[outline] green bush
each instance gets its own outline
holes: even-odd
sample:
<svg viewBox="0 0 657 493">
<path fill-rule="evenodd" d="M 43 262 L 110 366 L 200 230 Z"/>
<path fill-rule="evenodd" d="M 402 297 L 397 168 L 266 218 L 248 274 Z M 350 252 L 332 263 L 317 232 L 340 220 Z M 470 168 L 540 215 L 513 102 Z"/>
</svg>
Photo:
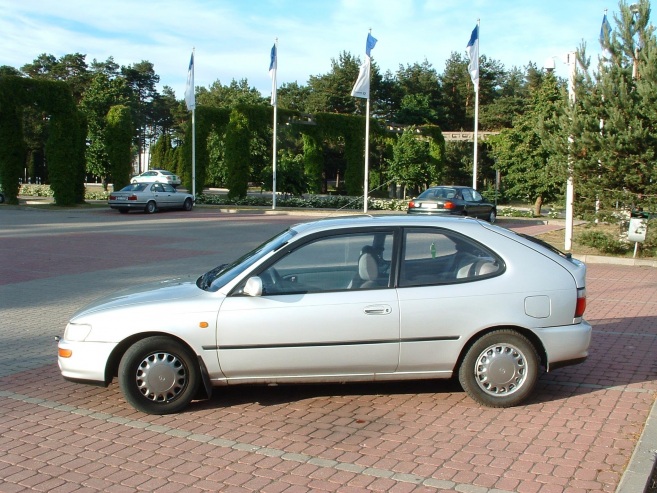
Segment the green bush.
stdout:
<svg viewBox="0 0 657 493">
<path fill-rule="evenodd" d="M 576 241 L 583 245 L 592 247 L 597 249 L 604 253 L 615 254 L 624 254 L 630 250 L 630 245 L 619 236 L 618 236 L 600 231 L 588 230 L 581 233 L 576 237 Z"/>
</svg>

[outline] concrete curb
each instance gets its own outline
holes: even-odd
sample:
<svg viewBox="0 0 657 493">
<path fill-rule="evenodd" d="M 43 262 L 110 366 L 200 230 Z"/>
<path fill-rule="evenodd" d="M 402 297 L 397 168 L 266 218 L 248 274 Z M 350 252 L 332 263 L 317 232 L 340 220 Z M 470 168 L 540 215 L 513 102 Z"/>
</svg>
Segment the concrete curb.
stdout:
<svg viewBox="0 0 657 493">
<path fill-rule="evenodd" d="M 655 400 L 647 420 L 643 431 L 636 446 L 629 463 L 616 490 L 616 493 L 641 493 L 646 491 L 657 461 L 657 400 Z"/>
</svg>

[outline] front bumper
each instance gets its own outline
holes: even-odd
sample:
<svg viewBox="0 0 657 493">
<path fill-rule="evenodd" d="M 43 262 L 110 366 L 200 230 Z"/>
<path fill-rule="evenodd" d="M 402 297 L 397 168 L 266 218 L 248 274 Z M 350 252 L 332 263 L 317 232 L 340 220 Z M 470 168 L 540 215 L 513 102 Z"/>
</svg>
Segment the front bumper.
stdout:
<svg viewBox="0 0 657 493">
<path fill-rule="evenodd" d="M 116 347 L 118 343 L 84 342 L 77 342 L 67 341 L 63 338 L 58 341 L 58 364 L 62 375 L 65 379 L 84 383 L 107 385 L 113 376 L 107 374 L 106 370 L 108 361 L 112 352 Z M 63 357 L 61 353 L 70 351 L 70 357 Z"/>
</svg>

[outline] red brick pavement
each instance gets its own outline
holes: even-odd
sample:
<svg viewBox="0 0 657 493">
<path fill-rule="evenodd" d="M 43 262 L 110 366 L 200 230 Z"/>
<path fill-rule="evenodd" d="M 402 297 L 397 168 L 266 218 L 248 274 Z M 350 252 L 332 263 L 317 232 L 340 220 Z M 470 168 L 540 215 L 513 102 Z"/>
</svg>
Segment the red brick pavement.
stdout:
<svg viewBox="0 0 657 493">
<path fill-rule="evenodd" d="M 412 382 L 360 385 L 332 385 L 218 388 L 210 401 L 194 403 L 186 412 L 173 416 L 150 416 L 137 412 L 124 401 L 115 383 L 106 389 L 68 383 L 61 379 L 55 363 L 0 378 L 0 492 L 52 491 L 273 492 L 353 492 L 376 491 L 409 492 L 439 491 L 543 493 L 615 492 L 657 394 L 657 269 L 596 264 L 589 266 L 587 319 L 595 326 L 590 357 L 583 365 L 556 370 L 540 378 L 536 395 L 528 404 L 510 409 L 488 409 L 473 403 L 454 382 Z"/>
<path fill-rule="evenodd" d="M 595 265 L 589 267 L 587 316 L 595 328 L 590 359 L 582 365 L 558 370 L 540 378 L 537 395 L 528 405 L 502 410 L 479 407 L 451 382 L 417 382 L 369 385 L 220 388 L 212 400 L 197 403 L 180 415 L 159 417 L 140 414 L 126 404 L 115 384 L 106 389 L 63 383 L 54 364 L 0 379 L 0 491 L 263 491 L 456 491 L 466 485 L 481 487 L 471 491 L 554 492 L 615 491 L 657 393 L 655 356 L 657 349 L 657 269 Z"/>
</svg>

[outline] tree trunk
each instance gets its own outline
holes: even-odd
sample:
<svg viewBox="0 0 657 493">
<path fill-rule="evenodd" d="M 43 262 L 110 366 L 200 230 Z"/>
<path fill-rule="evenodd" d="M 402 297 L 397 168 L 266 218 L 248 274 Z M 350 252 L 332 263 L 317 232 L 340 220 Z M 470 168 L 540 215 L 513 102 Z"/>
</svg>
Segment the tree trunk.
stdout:
<svg viewBox="0 0 657 493">
<path fill-rule="evenodd" d="M 539 195 L 536 199 L 534 206 L 534 217 L 540 217 L 541 215 L 541 208 L 543 204 L 543 197 Z"/>
</svg>

